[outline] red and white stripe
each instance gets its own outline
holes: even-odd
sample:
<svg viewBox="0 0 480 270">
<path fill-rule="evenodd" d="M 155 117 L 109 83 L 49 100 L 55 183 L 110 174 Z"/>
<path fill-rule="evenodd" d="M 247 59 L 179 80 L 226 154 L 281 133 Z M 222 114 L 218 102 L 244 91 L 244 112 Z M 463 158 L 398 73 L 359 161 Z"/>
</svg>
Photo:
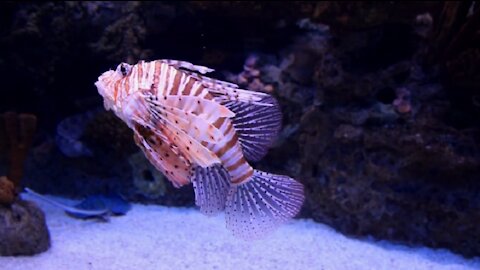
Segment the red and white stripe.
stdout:
<svg viewBox="0 0 480 270">
<path fill-rule="evenodd" d="M 220 160 L 231 176 L 231 182 L 235 184 L 240 184 L 247 180 L 253 173 L 253 169 L 245 159 L 235 130 L 229 118 L 225 117 L 218 117 L 217 112 L 208 107 L 213 102 L 221 106 L 215 100 L 203 83 L 189 74 L 177 68 L 170 63 L 158 59 L 157 61 L 147 62 L 142 61 L 132 67 L 128 75 L 120 80 L 116 81 L 114 85 L 114 99 L 118 108 L 121 108 L 122 101 L 137 91 L 145 92 L 157 96 L 159 104 L 168 99 L 174 98 L 168 102 L 169 106 L 173 105 L 177 108 L 189 112 L 193 112 L 215 126 L 223 135 L 220 141 L 214 143 L 202 141 L 202 144 L 215 154 Z M 181 103 L 182 96 L 193 97 L 197 97 L 195 99 L 187 98 Z M 200 109 L 201 105 L 208 106 Z"/>
</svg>

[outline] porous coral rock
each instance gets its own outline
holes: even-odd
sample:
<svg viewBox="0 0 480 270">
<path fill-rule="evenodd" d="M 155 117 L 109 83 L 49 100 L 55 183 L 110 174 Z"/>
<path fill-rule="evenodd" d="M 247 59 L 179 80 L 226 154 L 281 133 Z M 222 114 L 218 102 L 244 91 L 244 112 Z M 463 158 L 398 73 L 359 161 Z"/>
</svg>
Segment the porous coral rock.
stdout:
<svg viewBox="0 0 480 270">
<path fill-rule="evenodd" d="M 22 200 L 18 200 L 9 207 L 7 207 L 0 205 L 0 256 L 30 256 L 41 253 L 49 249 L 51 244 L 50 239 L 50 234 L 47 227 L 44 213 L 34 203 Z"/>
<path fill-rule="evenodd" d="M 24 162 L 27 157 L 28 152 L 32 143 L 37 123 L 37 119 L 35 115 L 29 114 L 17 114 L 14 112 L 8 112 L 3 114 L 3 116 L 0 120 L 4 119 L 4 130 L 6 142 L 6 147 L 8 151 L 8 178 L 14 184 L 16 189 L 20 189 L 20 182 L 22 178 L 24 169 Z"/>
</svg>

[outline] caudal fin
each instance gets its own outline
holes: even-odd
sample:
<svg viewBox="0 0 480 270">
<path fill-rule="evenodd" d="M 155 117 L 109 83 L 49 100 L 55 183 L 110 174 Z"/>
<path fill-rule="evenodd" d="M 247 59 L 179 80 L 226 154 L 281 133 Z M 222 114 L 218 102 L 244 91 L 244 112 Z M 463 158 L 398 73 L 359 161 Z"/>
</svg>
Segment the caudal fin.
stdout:
<svg viewBox="0 0 480 270">
<path fill-rule="evenodd" d="M 232 231 L 235 236 L 246 239 L 251 239 L 258 238 L 266 234 L 293 217 L 300 211 L 304 200 L 304 194 L 303 185 L 291 178 L 287 176 L 271 174 L 256 170 L 249 181 L 236 186 L 232 186 L 227 197 L 226 209 L 226 220 L 227 228 Z"/>
</svg>

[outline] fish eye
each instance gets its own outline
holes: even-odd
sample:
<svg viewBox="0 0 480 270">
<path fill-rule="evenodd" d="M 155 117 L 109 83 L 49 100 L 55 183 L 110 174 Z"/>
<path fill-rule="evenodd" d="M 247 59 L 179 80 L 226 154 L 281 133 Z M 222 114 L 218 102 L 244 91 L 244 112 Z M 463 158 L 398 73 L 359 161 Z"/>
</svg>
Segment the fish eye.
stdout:
<svg viewBox="0 0 480 270">
<path fill-rule="evenodd" d="M 123 76 L 126 76 L 127 75 L 127 71 L 126 67 L 122 64 L 120 69 Z"/>
<path fill-rule="evenodd" d="M 124 77 L 128 75 L 130 71 L 130 65 L 129 65 L 125 63 L 122 63 L 118 66 L 117 71 L 118 71 L 123 75 L 121 76 L 125 76 Z"/>
</svg>

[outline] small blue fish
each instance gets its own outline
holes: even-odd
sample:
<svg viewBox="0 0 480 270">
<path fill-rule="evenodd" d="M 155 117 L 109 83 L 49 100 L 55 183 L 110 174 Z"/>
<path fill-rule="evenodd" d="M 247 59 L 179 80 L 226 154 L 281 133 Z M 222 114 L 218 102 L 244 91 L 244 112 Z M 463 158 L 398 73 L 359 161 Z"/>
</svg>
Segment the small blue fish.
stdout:
<svg viewBox="0 0 480 270">
<path fill-rule="evenodd" d="M 69 206 L 61 203 L 37 193 L 29 188 L 25 188 L 25 191 L 32 196 L 43 201 L 60 208 L 67 212 L 85 216 L 90 217 L 98 217 L 102 218 L 108 215 L 109 213 L 109 209 L 105 207 L 98 209 L 81 209 L 74 206 Z"/>
</svg>

